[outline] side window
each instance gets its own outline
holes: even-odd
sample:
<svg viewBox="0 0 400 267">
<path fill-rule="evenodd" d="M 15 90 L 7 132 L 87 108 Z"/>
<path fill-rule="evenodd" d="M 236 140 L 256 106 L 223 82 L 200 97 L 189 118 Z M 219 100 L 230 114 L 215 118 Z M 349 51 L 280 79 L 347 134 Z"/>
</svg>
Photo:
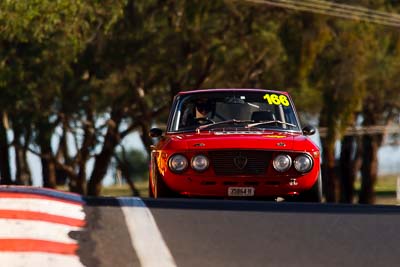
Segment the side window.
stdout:
<svg viewBox="0 0 400 267">
<path fill-rule="evenodd" d="M 284 108 L 284 110 L 285 118 L 286 122 L 290 123 L 295 124 L 296 120 L 295 116 L 292 109 L 290 108 Z"/>
<path fill-rule="evenodd" d="M 182 115 L 179 124 L 179 128 L 189 126 L 193 124 L 194 112 L 194 103 L 187 101 L 182 105 L 181 109 L 181 113 Z"/>
</svg>

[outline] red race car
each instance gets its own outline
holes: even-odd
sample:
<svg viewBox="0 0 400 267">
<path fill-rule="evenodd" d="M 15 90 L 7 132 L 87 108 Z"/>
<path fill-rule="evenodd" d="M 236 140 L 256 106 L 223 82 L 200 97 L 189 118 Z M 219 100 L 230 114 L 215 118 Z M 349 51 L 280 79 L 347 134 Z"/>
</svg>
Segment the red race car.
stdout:
<svg viewBox="0 0 400 267">
<path fill-rule="evenodd" d="M 152 148 L 149 177 L 149 196 L 154 198 L 187 196 L 192 197 L 250 198 L 278 198 L 315 202 L 320 202 L 322 197 L 322 189 L 320 169 L 320 150 L 307 136 L 315 133 L 316 129 L 310 125 L 301 129 L 292 99 L 286 92 L 257 89 L 209 89 L 181 92 L 175 97 L 169 117 L 165 135 L 160 128 L 150 129 L 150 136 L 160 138 L 159 142 Z"/>
</svg>

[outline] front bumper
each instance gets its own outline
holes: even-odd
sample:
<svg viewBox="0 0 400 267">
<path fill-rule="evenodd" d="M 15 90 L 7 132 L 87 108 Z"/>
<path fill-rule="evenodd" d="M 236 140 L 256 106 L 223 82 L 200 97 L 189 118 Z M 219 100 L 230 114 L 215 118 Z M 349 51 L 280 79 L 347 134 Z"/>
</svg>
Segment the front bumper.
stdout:
<svg viewBox="0 0 400 267">
<path fill-rule="evenodd" d="M 163 180 L 170 189 L 179 194 L 187 196 L 200 197 L 229 197 L 228 192 L 229 188 L 232 187 L 254 188 L 254 197 L 275 197 L 296 196 L 307 190 L 311 189 L 317 180 L 318 175 L 313 172 L 300 177 L 289 177 L 269 178 L 259 177 L 255 178 L 251 177 L 211 177 L 182 175 L 173 175 L 163 177 Z"/>
</svg>

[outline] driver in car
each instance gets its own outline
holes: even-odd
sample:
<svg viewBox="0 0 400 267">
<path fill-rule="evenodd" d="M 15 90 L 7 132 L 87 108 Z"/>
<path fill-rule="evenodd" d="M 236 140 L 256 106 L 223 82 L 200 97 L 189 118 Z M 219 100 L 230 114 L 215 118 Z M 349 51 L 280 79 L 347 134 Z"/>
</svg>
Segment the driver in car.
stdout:
<svg viewBox="0 0 400 267">
<path fill-rule="evenodd" d="M 184 113 L 183 118 L 183 122 L 185 126 L 194 126 L 204 124 L 208 122 L 210 117 L 212 117 L 212 105 L 210 100 L 206 98 L 198 98 L 194 103 L 194 109 L 192 105 L 192 108 L 188 107 Z"/>
<path fill-rule="evenodd" d="M 211 111 L 211 104 L 209 100 L 205 98 L 201 98 L 203 99 L 198 99 L 195 103 L 195 111 L 196 113 L 195 117 L 196 119 L 201 118 L 208 118 L 210 114 L 209 114 Z"/>
</svg>

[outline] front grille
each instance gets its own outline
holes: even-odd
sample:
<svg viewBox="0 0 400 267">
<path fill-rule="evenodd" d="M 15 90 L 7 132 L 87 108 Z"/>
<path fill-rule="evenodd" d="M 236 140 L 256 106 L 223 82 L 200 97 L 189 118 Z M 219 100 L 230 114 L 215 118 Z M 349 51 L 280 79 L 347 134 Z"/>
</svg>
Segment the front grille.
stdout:
<svg viewBox="0 0 400 267">
<path fill-rule="evenodd" d="M 216 175 L 263 175 L 266 173 L 266 169 L 271 158 L 271 152 L 266 151 L 248 150 L 223 150 L 219 151 L 210 151 L 209 153 L 212 164 Z"/>
</svg>

